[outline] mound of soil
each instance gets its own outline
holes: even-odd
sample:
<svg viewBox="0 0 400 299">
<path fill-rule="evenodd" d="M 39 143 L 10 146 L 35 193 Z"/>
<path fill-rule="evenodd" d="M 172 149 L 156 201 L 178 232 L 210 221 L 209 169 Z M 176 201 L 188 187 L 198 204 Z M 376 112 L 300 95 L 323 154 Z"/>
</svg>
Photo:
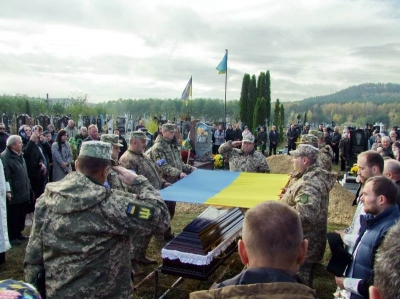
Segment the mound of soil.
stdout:
<svg viewBox="0 0 400 299">
<path fill-rule="evenodd" d="M 271 173 L 280 174 L 289 174 L 293 172 L 293 166 L 292 159 L 293 157 L 289 155 L 274 155 L 266 158 Z"/>
</svg>

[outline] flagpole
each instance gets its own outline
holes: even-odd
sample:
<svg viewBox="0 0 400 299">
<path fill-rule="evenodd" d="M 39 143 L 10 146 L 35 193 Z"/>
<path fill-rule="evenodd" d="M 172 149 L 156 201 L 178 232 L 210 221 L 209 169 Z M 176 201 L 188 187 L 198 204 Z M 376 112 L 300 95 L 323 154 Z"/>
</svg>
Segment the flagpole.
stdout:
<svg viewBox="0 0 400 299">
<path fill-rule="evenodd" d="M 226 102 L 227 86 L 227 82 L 228 66 L 228 49 L 226 49 L 226 69 L 225 86 L 225 93 L 224 110 L 224 130 L 226 130 Z"/>
<path fill-rule="evenodd" d="M 193 91 L 193 83 L 192 74 L 191 77 L 191 90 L 190 97 L 191 95 L 190 108 L 190 120 L 191 122 L 192 111 L 192 106 L 193 108 L 192 103 L 193 95 L 192 97 Z"/>
</svg>

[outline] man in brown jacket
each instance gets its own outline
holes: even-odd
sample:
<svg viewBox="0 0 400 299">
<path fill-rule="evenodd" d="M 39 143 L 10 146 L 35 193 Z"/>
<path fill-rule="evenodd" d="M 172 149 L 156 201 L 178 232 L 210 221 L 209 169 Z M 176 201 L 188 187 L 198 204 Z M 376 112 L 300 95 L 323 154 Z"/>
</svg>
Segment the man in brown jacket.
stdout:
<svg viewBox="0 0 400 299">
<path fill-rule="evenodd" d="M 302 283 L 296 273 L 306 257 L 308 241 L 303 239 L 302 225 L 298 213 L 287 205 L 279 202 L 267 201 L 248 210 L 245 216 L 242 233 L 242 239 L 238 243 L 238 252 L 243 264 L 248 267 L 236 276 L 219 284 L 213 290 L 190 293 L 190 299 L 225 298 L 268 298 L 272 295 L 276 298 L 317 298 L 315 292 L 310 288 Z"/>
</svg>

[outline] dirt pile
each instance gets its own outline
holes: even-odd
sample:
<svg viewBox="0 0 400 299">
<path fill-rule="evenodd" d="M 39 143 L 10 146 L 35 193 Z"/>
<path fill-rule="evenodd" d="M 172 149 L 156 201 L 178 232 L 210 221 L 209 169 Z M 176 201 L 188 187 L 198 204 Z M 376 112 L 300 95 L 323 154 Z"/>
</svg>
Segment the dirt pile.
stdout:
<svg viewBox="0 0 400 299">
<path fill-rule="evenodd" d="M 346 224 L 350 225 L 354 215 L 355 209 L 356 208 L 352 206 L 352 202 L 355 196 L 349 191 L 338 183 L 336 182 L 329 195 L 328 222 L 333 223 L 342 224 Z M 266 159 L 271 172 L 271 173 L 282 174 L 288 174 L 293 172 L 292 156 L 286 155 L 275 155 L 269 157 Z"/>
</svg>

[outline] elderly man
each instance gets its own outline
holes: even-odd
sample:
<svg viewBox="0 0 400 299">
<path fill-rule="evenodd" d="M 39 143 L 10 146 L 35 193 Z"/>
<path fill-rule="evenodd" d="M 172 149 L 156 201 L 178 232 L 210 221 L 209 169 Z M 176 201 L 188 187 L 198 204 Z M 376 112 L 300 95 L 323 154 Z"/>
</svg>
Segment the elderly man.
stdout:
<svg viewBox="0 0 400 299">
<path fill-rule="evenodd" d="M 396 160 L 392 159 L 386 159 L 384 162 L 384 166 L 383 175 L 391 179 L 397 186 L 399 191 L 397 195 L 397 203 L 400 210 L 400 162 Z"/>
<path fill-rule="evenodd" d="M 25 219 L 28 208 L 28 203 L 30 199 L 30 183 L 26 165 L 22 151 L 22 140 L 20 136 L 16 135 L 11 135 L 7 141 L 7 147 L 1 155 L 1 157 L 7 182 L 10 187 L 7 191 L 7 212 L 8 232 L 10 243 L 13 245 L 20 245 L 22 240 L 24 238 L 21 232 L 24 230 Z"/>
<path fill-rule="evenodd" d="M 78 134 L 78 130 L 75 126 L 74 122 L 71 118 L 69 121 L 68 119 L 68 125 L 64 128 L 66 131 L 69 137 L 73 137 L 75 138 Z"/>
<path fill-rule="evenodd" d="M 382 146 L 382 150 L 381 153 L 382 157 L 389 157 L 393 159 L 394 159 L 394 156 L 391 145 L 391 141 L 389 137 L 387 136 L 383 136 L 381 139 Z"/>
<path fill-rule="evenodd" d="M 400 214 L 396 201 L 397 195 L 397 187 L 393 181 L 383 176 L 376 176 L 368 179 L 366 182 L 362 192 L 363 207 L 366 214 L 361 217 L 361 226 L 358 239 L 357 239 L 353 253 L 353 258 L 347 269 L 344 277 L 334 277 L 339 288 L 344 289 L 348 292 L 346 298 L 355 299 L 368 298 L 368 289 L 372 282 L 374 277 L 373 268 L 375 255 L 385 236 L 388 230 L 399 220 Z"/>
<path fill-rule="evenodd" d="M 271 156 L 273 151 L 273 154 L 276 155 L 276 151 L 279 140 L 279 134 L 276 130 L 276 126 L 274 125 L 273 124 L 269 133 L 269 143 L 270 141 L 269 150 L 269 156 Z"/>
<path fill-rule="evenodd" d="M 98 129 L 96 125 L 92 124 L 88 127 L 88 134 L 87 138 L 83 140 L 83 142 L 92 141 L 97 141 L 99 140 Z"/>
<path fill-rule="evenodd" d="M 305 260 L 307 249 L 307 240 L 303 240 L 303 233 L 300 218 L 298 213 L 283 203 L 268 201 L 251 208 L 246 212 L 242 232 L 242 239 L 238 243 L 238 251 L 240 258 L 246 269 L 234 277 L 219 284 L 213 290 L 190 293 L 190 299 L 225 298 L 272 298 L 317 298 L 314 291 L 300 282 L 296 274 L 299 267 Z"/>
<path fill-rule="evenodd" d="M 281 200 L 299 212 L 305 237 L 309 242 L 309 248 L 305 262 L 300 268 L 298 275 L 312 288 L 313 274 L 313 266 L 321 261 L 325 250 L 327 231 L 327 223 L 329 199 L 328 195 L 334 184 L 336 179 L 335 175 L 317 166 L 318 156 L 319 152 L 318 148 L 308 144 L 300 144 L 297 150 L 289 152 L 293 157 L 293 166 L 295 173 L 290 182 L 289 186 L 283 195 Z"/>
<path fill-rule="evenodd" d="M 119 180 L 128 185 L 134 185 L 139 191 L 136 198 L 131 194 L 103 187 L 109 172 L 111 157 L 111 147 L 109 143 L 97 141 L 83 143 L 78 158 L 75 163 L 76 170 L 60 182 L 47 184 L 45 194 L 37 201 L 35 218 L 26 252 L 24 264 L 26 282 L 36 285 L 38 276 L 45 277 L 45 293 L 47 298 L 131 298 L 133 287 L 130 277 L 131 267 L 129 256 L 129 239 L 145 232 L 166 231 L 170 221 L 167 208 L 160 195 L 143 176 L 139 176 L 122 167 L 113 168 L 119 175 Z"/>
<path fill-rule="evenodd" d="M 159 135 L 150 151 L 150 159 L 157 164 L 158 170 L 165 181 L 172 184 L 185 177 L 195 170 L 196 168 L 184 163 L 183 163 L 177 142 L 174 138 L 176 129 L 174 124 L 170 123 L 162 124 L 162 135 Z M 171 220 L 175 213 L 176 201 L 166 201 L 166 204 L 170 213 Z M 175 237 L 170 228 L 164 236 L 164 240 L 170 240 Z"/>
<path fill-rule="evenodd" d="M 292 124 L 286 134 L 287 138 L 288 155 L 289 154 L 290 156 L 290 151 L 296 149 L 296 143 L 298 136 L 298 131 L 296 130 L 294 125 Z"/>
<path fill-rule="evenodd" d="M 137 175 L 142 175 L 146 177 L 155 189 L 159 190 L 171 184 L 162 179 L 159 175 L 154 162 L 148 157 L 144 153 L 148 139 L 145 132 L 141 131 L 135 131 L 130 133 L 129 148 L 121 157 L 119 161 L 121 166 L 127 169 L 135 171 Z M 150 233 L 141 236 L 141 238 L 132 239 L 131 254 L 132 263 L 142 263 L 146 264 L 155 263 L 157 261 L 146 256 L 146 251 L 152 236 Z"/>
<path fill-rule="evenodd" d="M 224 157 L 227 157 L 229 160 L 230 171 L 239 172 L 247 172 L 268 173 L 270 171 L 265 158 L 260 152 L 255 151 L 254 146 L 254 137 L 250 134 L 246 134 L 241 141 L 229 141 L 221 145 L 219 149 L 219 153 Z M 241 145 L 241 149 L 234 148 Z"/>
</svg>

